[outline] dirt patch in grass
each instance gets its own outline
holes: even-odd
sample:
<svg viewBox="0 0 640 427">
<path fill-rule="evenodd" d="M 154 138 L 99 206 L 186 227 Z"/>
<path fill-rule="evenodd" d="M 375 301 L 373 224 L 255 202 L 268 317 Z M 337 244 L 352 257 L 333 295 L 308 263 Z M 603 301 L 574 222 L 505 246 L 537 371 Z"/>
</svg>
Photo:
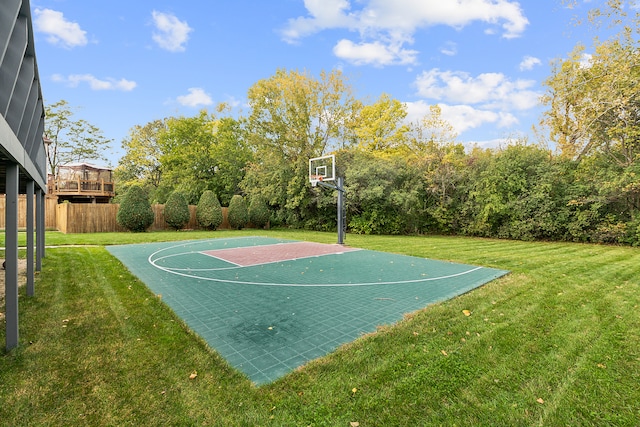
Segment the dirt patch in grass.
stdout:
<svg viewBox="0 0 640 427">
<path fill-rule="evenodd" d="M 5 276 L 4 269 L 0 269 L 0 320 L 4 319 L 5 315 L 5 307 L 4 303 L 5 295 Z M 26 282 L 26 259 L 18 259 L 18 282 L 19 286 L 23 286 Z"/>
</svg>

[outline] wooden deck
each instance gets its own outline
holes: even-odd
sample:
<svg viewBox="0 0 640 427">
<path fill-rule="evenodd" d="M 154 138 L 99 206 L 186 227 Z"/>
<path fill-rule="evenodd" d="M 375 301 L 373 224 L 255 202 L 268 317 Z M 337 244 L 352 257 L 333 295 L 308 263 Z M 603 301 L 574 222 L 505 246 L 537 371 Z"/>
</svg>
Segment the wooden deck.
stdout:
<svg viewBox="0 0 640 427">
<path fill-rule="evenodd" d="M 70 180 L 56 179 L 58 180 L 49 180 L 48 189 L 49 194 L 57 196 L 62 199 L 66 199 L 70 200 L 77 199 L 86 199 L 95 200 L 97 199 L 108 200 L 115 196 L 115 183 L 102 180 L 84 180 L 80 179 Z"/>
</svg>

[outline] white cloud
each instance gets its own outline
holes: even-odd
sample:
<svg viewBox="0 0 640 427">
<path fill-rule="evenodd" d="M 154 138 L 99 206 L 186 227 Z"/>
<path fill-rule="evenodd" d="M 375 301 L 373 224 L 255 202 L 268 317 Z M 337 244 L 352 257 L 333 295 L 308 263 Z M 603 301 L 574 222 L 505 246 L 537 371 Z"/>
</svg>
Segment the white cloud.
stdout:
<svg viewBox="0 0 640 427">
<path fill-rule="evenodd" d="M 208 94 L 201 88 L 188 88 L 189 94 L 187 95 L 177 96 L 177 102 L 184 106 L 193 107 L 205 106 L 213 104 L 213 101 L 209 94 Z"/>
<path fill-rule="evenodd" d="M 474 129 L 486 124 L 493 124 L 499 127 L 504 128 L 518 123 L 518 119 L 512 114 L 507 112 L 493 111 L 486 109 L 478 108 L 468 105 L 450 105 L 442 103 L 437 103 L 441 109 L 441 118 L 451 124 L 457 133 L 460 134 L 468 130 Z M 418 101 L 416 102 L 407 102 L 407 121 L 412 122 L 419 120 L 429 114 L 429 106 L 431 105 L 424 101 Z"/>
<path fill-rule="evenodd" d="M 539 106 L 541 93 L 534 90 L 535 82 L 531 80 L 511 79 L 501 73 L 485 73 L 473 76 L 466 72 L 454 71 L 442 71 L 438 69 L 431 69 L 420 74 L 415 81 L 418 95 L 424 99 L 417 102 L 407 103 L 409 116 L 413 120 L 421 118 L 428 113 L 430 104 L 438 104 L 441 109 L 442 118 L 449 122 L 459 134 L 488 124 L 505 129 L 511 128 L 519 123 L 518 112 L 530 110 Z"/>
<path fill-rule="evenodd" d="M 78 23 L 66 20 L 62 12 L 49 9 L 42 9 L 36 8 L 34 12 L 35 18 L 33 23 L 36 31 L 47 34 L 47 41 L 52 44 L 68 48 L 87 45 L 88 41 L 86 35 L 86 31 L 82 30 Z"/>
<path fill-rule="evenodd" d="M 353 28 L 357 27 L 357 19 L 346 12 L 350 9 L 350 4 L 349 0 L 304 0 L 305 6 L 311 17 L 300 17 L 293 19 L 289 19 L 287 26 L 282 31 L 282 35 L 284 40 L 290 43 L 294 43 L 304 37 L 326 29 L 337 28 Z"/>
<path fill-rule="evenodd" d="M 453 1 L 431 0 L 364 0 L 355 2 L 356 4 L 365 3 L 363 9 L 352 11 L 350 0 L 304 0 L 309 16 L 290 19 L 282 32 L 284 40 L 294 42 L 308 35 L 327 29 L 342 28 L 358 31 L 362 33 L 384 31 L 389 33 L 400 32 L 411 34 L 420 28 L 437 25 L 445 25 L 457 28 L 463 27 L 475 21 L 480 21 L 492 25 L 500 23 L 504 31 L 503 36 L 507 38 L 519 37 L 529 23 L 518 2 L 506 0 L 465 0 Z"/>
<path fill-rule="evenodd" d="M 357 65 L 371 64 L 377 66 L 396 64 L 411 64 L 415 62 L 417 51 L 402 49 L 398 46 L 386 45 L 378 41 L 371 43 L 364 43 L 356 44 L 349 40 L 343 39 L 337 43 L 333 50 L 334 54 L 338 57 L 346 60 Z"/>
<path fill-rule="evenodd" d="M 438 68 L 423 72 L 416 80 L 419 95 L 425 98 L 457 104 L 477 104 L 486 109 L 508 111 L 513 109 L 522 110 L 533 108 L 538 105 L 541 94 L 531 89 L 536 83 L 531 80 L 511 80 L 502 73 L 484 73 L 474 77 L 465 72 L 453 71 L 440 71 Z"/>
<path fill-rule="evenodd" d="M 52 75 L 52 81 L 60 83 L 64 83 L 71 87 L 77 87 L 82 83 L 87 83 L 92 90 L 108 90 L 131 91 L 137 86 L 136 82 L 124 79 L 117 80 L 112 78 L 108 78 L 104 80 L 99 79 L 90 74 L 76 74 L 65 77 L 58 74 Z"/>
<path fill-rule="evenodd" d="M 449 56 L 453 56 L 457 55 L 458 51 L 457 50 L 457 44 L 454 42 L 447 42 L 440 48 L 440 52 L 445 55 Z"/>
<path fill-rule="evenodd" d="M 496 25 L 501 26 L 503 38 L 519 38 L 529 23 L 518 3 L 510 0 L 463 0 L 453 1 L 431 0 L 356 0 L 304 0 L 309 16 L 290 19 L 281 33 L 284 40 L 290 43 L 295 43 L 307 36 L 327 29 L 344 29 L 360 33 L 360 42 L 342 40 L 334 47 L 334 53 L 341 53 L 343 58 L 355 63 L 381 65 L 380 61 L 363 60 L 363 56 L 368 59 L 372 53 L 362 53 L 365 49 L 374 50 L 374 57 L 384 57 L 384 64 L 400 64 L 415 63 L 417 52 L 404 49 L 402 45 L 413 43 L 413 34 L 420 29 L 437 25 L 445 25 L 458 29 L 477 21 L 486 23 L 493 30 Z M 392 60 L 387 58 L 388 54 L 396 55 Z M 355 6 L 363 4 L 361 8 L 356 10 Z M 452 49 L 447 49 L 450 55 Z"/>
<path fill-rule="evenodd" d="M 519 66 L 520 70 L 523 71 L 530 70 L 534 68 L 536 66 L 541 65 L 541 61 L 538 58 L 530 56 L 525 56 L 521 62 Z"/>
<path fill-rule="evenodd" d="M 186 21 L 181 21 L 174 15 L 153 10 L 152 15 L 154 24 L 156 29 L 152 36 L 153 40 L 163 49 L 173 52 L 180 52 L 185 50 L 185 45 L 189 38 L 189 33 L 193 31 Z"/>
<path fill-rule="evenodd" d="M 593 55 L 588 53 L 583 53 L 580 58 L 579 63 L 580 67 L 583 68 L 590 68 L 592 65 L 593 59 Z"/>
</svg>

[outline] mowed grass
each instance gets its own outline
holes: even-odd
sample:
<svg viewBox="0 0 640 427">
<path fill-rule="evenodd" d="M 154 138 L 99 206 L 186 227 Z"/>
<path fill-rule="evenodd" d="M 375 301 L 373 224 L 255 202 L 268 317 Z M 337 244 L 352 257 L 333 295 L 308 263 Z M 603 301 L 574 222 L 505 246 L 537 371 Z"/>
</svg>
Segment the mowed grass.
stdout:
<svg viewBox="0 0 640 427">
<path fill-rule="evenodd" d="M 91 244 L 97 247 L 64 247 L 48 249 L 36 285 L 36 298 L 20 297 L 20 347 L 0 357 L 0 425 L 92 425 L 347 426 L 403 426 L 426 425 L 489 426 L 509 425 L 636 426 L 640 417 L 640 252 L 634 248 L 558 243 L 531 243 L 452 237 L 347 236 L 347 244 L 357 247 L 508 269 L 513 273 L 464 295 L 411 314 L 397 325 L 385 326 L 267 386 L 255 387 L 196 336 L 154 295 L 101 246 L 108 244 L 265 234 L 276 237 L 334 243 L 336 234 L 279 230 L 259 231 L 233 232 L 112 233 L 88 235 L 47 234 L 47 244 Z M 0 337 L 4 345 L 4 324 Z"/>
</svg>

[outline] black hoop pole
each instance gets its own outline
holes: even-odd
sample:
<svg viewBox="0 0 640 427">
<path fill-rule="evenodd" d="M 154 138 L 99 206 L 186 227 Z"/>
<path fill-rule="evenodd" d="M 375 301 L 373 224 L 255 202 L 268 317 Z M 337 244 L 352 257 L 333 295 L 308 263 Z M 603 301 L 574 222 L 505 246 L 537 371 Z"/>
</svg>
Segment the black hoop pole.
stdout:
<svg viewBox="0 0 640 427">
<path fill-rule="evenodd" d="M 338 244 L 343 245 L 345 236 L 346 226 L 346 221 L 344 197 L 345 193 L 343 179 L 343 177 L 338 176 L 336 179 L 336 185 L 329 184 L 321 180 L 316 183 L 323 187 L 333 189 L 338 191 L 337 210 L 337 224 Z"/>
</svg>

